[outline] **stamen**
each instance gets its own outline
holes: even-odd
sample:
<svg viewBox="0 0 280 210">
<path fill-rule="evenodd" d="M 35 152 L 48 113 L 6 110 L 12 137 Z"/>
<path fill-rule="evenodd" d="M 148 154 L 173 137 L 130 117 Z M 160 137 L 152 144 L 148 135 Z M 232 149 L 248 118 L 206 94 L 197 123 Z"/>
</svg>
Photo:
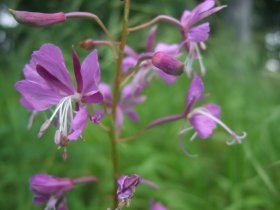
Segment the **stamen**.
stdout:
<svg viewBox="0 0 280 210">
<path fill-rule="evenodd" d="M 196 52 L 200 67 L 201 73 L 203 76 L 204 76 L 206 72 L 206 68 L 205 68 L 201 54 L 199 48 L 197 44 L 194 44 L 194 49 L 195 47 Z"/>
<path fill-rule="evenodd" d="M 207 117 L 215 122 L 224 128 L 234 139 L 233 141 L 226 143 L 230 145 L 236 142 L 241 143 L 242 143 L 242 139 L 243 139 L 247 136 L 246 132 L 243 132 L 242 135 L 239 136 L 224 123 L 220 120 L 207 111 L 203 111 L 206 110 L 202 108 L 198 108 L 194 110 L 190 113 L 190 116 L 198 113 L 203 115 Z"/>
</svg>

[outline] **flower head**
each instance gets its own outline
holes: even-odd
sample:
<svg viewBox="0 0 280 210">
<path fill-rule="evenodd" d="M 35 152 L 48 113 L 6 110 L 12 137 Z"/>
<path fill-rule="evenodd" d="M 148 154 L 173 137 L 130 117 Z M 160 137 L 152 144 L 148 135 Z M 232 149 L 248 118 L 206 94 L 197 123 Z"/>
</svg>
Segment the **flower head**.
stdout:
<svg viewBox="0 0 280 210">
<path fill-rule="evenodd" d="M 30 188 L 33 193 L 34 193 L 33 202 L 37 205 L 41 205 L 45 203 L 47 204 L 46 208 L 44 209 L 49 210 L 50 210 L 57 206 L 57 209 L 63 210 L 67 210 L 68 209 L 66 201 L 65 193 L 69 191 L 71 191 L 75 184 L 82 182 L 87 182 L 96 181 L 95 177 L 81 177 L 77 179 L 66 178 L 62 178 L 51 176 L 47 174 L 34 174 L 30 179 Z"/>
<path fill-rule="evenodd" d="M 135 175 L 129 176 L 122 176 L 118 179 L 117 184 L 118 182 L 118 188 L 117 193 L 119 204 L 118 203 L 118 208 L 120 209 L 124 207 L 128 207 L 130 203 L 131 198 L 132 198 L 136 187 L 140 184 L 142 179 L 141 178 L 139 175 L 133 174 Z"/>
<path fill-rule="evenodd" d="M 215 0 L 206 0 L 201 3 L 191 11 L 185 10 L 180 20 L 182 29 L 183 43 L 182 43 L 186 48 L 189 54 L 188 58 L 186 60 L 186 72 L 188 76 L 191 76 L 192 70 L 192 64 L 194 59 L 199 61 L 201 73 L 204 75 L 205 73 L 205 69 L 200 52 L 198 42 L 202 46 L 204 46 L 204 42 L 209 38 L 210 26 L 209 22 L 204 23 L 194 26 L 197 22 L 217 12 L 226 6 L 219 6 L 215 7 Z"/>
<path fill-rule="evenodd" d="M 61 146 L 65 146 L 70 141 L 78 139 L 86 125 L 89 114 L 84 104 L 100 103 L 103 101 L 102 94 L 98 91 L 98 86 L 100 78 L 100 72 L 96 50 L 90 53 L 81 64 L 74 50 L 72 51 L 74 71 L 77 84 L 77 88 L 73 85 L 70 74 L 65 65 L 63 56 L 59 48 L 52 44 L 44 44 L 38 51 L 34 51 L 31 58 L 30 63 L 25 65 L 24 70 L 25 79 L 17 82 L 16 84 L 16 88 L 21 94 L 21 104 L 30 111 L 44 111 L 53 107 L 56 106 L 50 118 L 43 123 L 39 133 L 39 137 L 43 134 L 50 125 L 52 121 L 56 121 L 58 125 L 58 128 L 55 135 L 55 143 Z M 75 104 L 76 108 L 73 107 Z"/>
<path fill-rule="evenodd" d="M 185 116 L 192 126 L 192 127 L 196 132 L 193 139 L 196 135 L 202 139 L 206 139 L 212 135 L 214 130 L 218 124 L 222 126 L 233 138 L 232 143 L 236 142 L 241 143 L 243 138 L 245 138 L 246 134 L 245 132 L 242 136 L 239 136 L 220 120 L 220 107 L 216 104 L 211 103 L 198 107 L 194 108 L 197 102 L 204 98 L 203 92 L 204 88 L 204 84 L 198 75 L 195 75 L 193 79 L 187 92 L 186 99 L 186 103 L 184 116 Z M 188 129 L 184 129 L 180 132 L 181 134 L 187 131 L 191 128 L 186 128 Z"/>
</svg>

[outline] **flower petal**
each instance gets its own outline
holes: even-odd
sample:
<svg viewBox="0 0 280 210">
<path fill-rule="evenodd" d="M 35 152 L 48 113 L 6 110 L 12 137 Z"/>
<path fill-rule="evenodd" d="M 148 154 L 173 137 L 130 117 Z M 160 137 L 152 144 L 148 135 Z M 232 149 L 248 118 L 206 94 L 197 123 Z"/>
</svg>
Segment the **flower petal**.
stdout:
<svg viewBox="0 0 280 210">
<path fill-rule="evenodd" d="M 130 119 L 134 122 L 138 122 L 139 120 L 139 116 L 135 110 L 133 109 L 132 109 L 125 110 L 126 113 Z"/>
<path fill-rule="evenodd" d="M 103 101 L 103 97 L 102 93 L 98 90 L 96 90 L 96 91 L 92 93 L 89 95 L 83 95 L 82 98 L 82 102 L 89 103 L 102 103 Z"/>
<path fill-rule="evenodd" d="M 45 44 L 41 46 L 41 47 L 38 51 L 34 51 L 32 55 L 32 61 L 30 62 L 34 62 L 36 65 L 38 64 L 45 68 L 49 73 L 55 77 L 68 88 L 68 93 L 70 94 L 74 93 L 74 87 L 72 83 L 70 75 L 65 65 L 63 56 L 60 49 L 56 46 L 52 44 Z"/>
<path fill-rule="evenodd" d="M 18 92 L 19 91 L 22 95 L 23 99 L 21 101 L 23 106 L 30 110 L 34 110 L 41 111 L 45 110 L 56 104 L 61 100 L 61 96 L 60 96 L 50 89 L 46 89 L 39 84 L 31 81 L 23 80 L 22 81 L 18 81 L 15 86 Z"/>
<path fill-rule="evenodd" d="M 78 57 L 74 48 L 72 48 L 72 58 L 74 70 L 75 76 L 77 83 L 77 92 L 80 93 L 82 92 L 83 84 L 83 82 L 81 72 L 81 65 Z"/>
<path fill-rule="evenodd" d="M 85 94 L 96 90 L 100 80 L 100 70 L 97 53 L 97 50 L 94 50 L 86 57 L 82 64 L 81 68 L 81 72 L 83 83 L 83 88 L 82 93 L 84 93 Z"/>
<path fill-rule="evenodd" d="M 122 128 L 124 119 L 123 118 L 123 111 L 118 105 L 116 111 L 116 115 L 115 124 L 116 132 L 119 134 Z"/>
<path fill-rule="evenodd" d="M 195 74 L 193 79 L 189 87 L 186 98 L 186 112 L 189 112 L 192 107 L 195 103 L 203 98 L 203 95 L 204 85 L 200 77 L 196 74 Z"/>
<path fill-rule="evenodd" d="M 216 127 L 217 123 L 213 120 L 206 116 L 202 114 L 198 113 L 191 116 L 190 121 L 190 122 L 196 131 L 198 135 L 201 139 L 205 139 L 212 135 L 213 133 L 213 131 Z M 218 105 L 214 104 L 207 104 L 200 108 L 204 109 L 212 115 L 216 117 L 217 118 L 219 118 L 220 114 L 220 108 Z"/>
<path fill-rule="evenodd" d="M 129 69 L 135 66 L 137 62 L 138 61 L 134 58 L 129 56 L 129 57 L 124 58 L 122 64 L 122 69 L 123 73 L 127 73 Z"/>
<path fill-rule="evenodd" d="M 157 30 L 157 26 L 155 26 L 151 28 L 148 34 L 146 42 L 146 52 L 152 52 L 153 47 L 155 39 L 156 32 Z"/>
<path fill-rule="evenodd" d="M 210 28 L 208 21 L 207 23 L 201 24 L 195 27 L 191 28 L 191 30 L 189 30 L 188 36 L 190 41 L 198 42 L 202 42 L 207 40 L 209 36 Z"/>
<path fill-rule="evenodd" d="M 178 54 L 180 46 L 177 44 L 170 44 L 162 43 L 158 43 L 156 46 L 154 51 L 157 52 L 159 51 L 164 52 L 168 54 L 170 54 L 176 56 Z"/>
<path fill-rule="evenodd" d="M 88 117 L 88 114 L 87 107 L 80 107 L 79 111 L 76 114 L 72 122 L 72 123 L 71 127 L 72 131 L 68 136 L 68 138 L 71 142 L 71 140 L 75 140 L 79 138 L 80 138 L 81 135 L 86 126 Z"/>
<path fill-rule="evenodd" d="M 112 93 L 111 88 L 108 84 L 104 83 L 100 83 L 98 87 L 102 94 L 104 99 L 105 103 L 109 104 L 112 103 L 113 98 L 112 97 Z"/>
<path fill-rule="evenodd" d="M 161 70 L 154 66 L 152 67 L 154 68 L 152 68 L 157 75 L 168 84 L 170 84 L 174 83 L 177 79 L 179 77 L 167 74 Z"/>
</svg>

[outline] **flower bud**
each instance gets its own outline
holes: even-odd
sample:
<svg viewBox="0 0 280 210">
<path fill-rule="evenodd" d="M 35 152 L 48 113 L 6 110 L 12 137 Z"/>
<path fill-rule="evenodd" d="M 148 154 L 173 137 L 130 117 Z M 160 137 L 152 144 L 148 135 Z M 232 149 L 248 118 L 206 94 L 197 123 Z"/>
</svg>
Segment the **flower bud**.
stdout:
<svg viewBox="0 0 280 210">
<path fill-rule="evenodd" d="M 152 64 L 167 74 L 175 76 L 178 76 L 182 74 L 184 66 L 183 63 L 173 56 L 169 54 L 162 52 L 156 52 L 153 56 L 152 60 Z"/>
<path fill-rule="evenodd" d="M 21 11 L 17 11 L 9 9 L 10 12 L 19 23 L 25 24 L 37 27 L 42 27 L 51 25 L 59 23 L 64 22 L 66 21 L 66 17 L 64 13 L 63 12 L 55 13 L 41 13 L 35 12 Z"/>
</svg>

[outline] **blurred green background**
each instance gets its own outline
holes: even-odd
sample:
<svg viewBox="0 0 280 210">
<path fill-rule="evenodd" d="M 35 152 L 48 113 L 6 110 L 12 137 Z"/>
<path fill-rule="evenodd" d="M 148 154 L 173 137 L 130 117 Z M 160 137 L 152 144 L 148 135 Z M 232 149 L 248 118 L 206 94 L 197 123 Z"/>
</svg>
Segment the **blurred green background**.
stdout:
<svg viewBox="0 0 280 210">
<path fill-rule="evenodd" d="M 148 209 L 152 199 L 162 202 L 168 209 L 177 210 L 280 210 L 280 127 L 280 66 L 280 2 L 275 0 L 265 1 L 224 0 L 217 3 L 229 5 L 226 9 L 211 17 L 211 35 L 207 45 L 207 51 L 203 52 L 204 61 L 208 71 L 204 79 L 206 92 L 210 94 L 204 102 L 215 102 L 222 106 L 222 119 L 238 133 L 245 131 L 249 134 L 242 145 L 229 146 L 224 143 L 230 137 L 222 128 L 218 128 L 212 137 L 204 141 L 197 139 L 190 144 L 186 135 L 186 148 L 199 156 L 195 158 L 186 157 L 180 148 L 177 134 L 184 122 L 178 121 L 155 128 L 134 141 L 118 145 L 119 169 L 121 174 L 137 174 L 158 184 L 161 189 L 153 190 L 144 186 L 139 186 L 131 204 L 131 209 Z M 109 28 L 114 37 L 118 39 L 121 28 L 122 3 L 118 0 L 105 1 L 57 0 L 42 1 L 31 0 L 29 1 L 1 1 L 0 6 L 0 71 L 1 105 L 0 120 L 0 209 L 15 210 L 44 209 L 33 205 L 28 183 L 29 177 L 35 173 L 42 172 L 63 177 L 77 177 L 85 175 L 96 175 L 99 179 L 98 183 L 79 185 L 67 195 L 70 209 L 105 209 L 111 206 L 112 172 L 110 142 L 107 135 L 97 126 L 88 125 L 83 141 L 71 143 L 68 148 L 69 157 L 67 161 L 62 161 L 61 154 L 53 142 L 54 129 L 50 129 L 41 140 L 37 140 L 37 133 L 44 118 L 43 114 L 39 116 L 30 130 L 27 129 L 29 114 L 19 103 L 19 95 L 14 88 L 15 82 L 23 78 L 22 73 L 23 66 L 29 61 L 32 52 L 40 47 L 43 43 L 50 42 L 60 46 L 64 54 L 68 68 L 72 69 L 70 48 L 86 38 L 103 39 L 104 35 L 96 23 L 85 20 L 75 20 L 62 24 L 46 28 L 33 28 L 16 24 L 9 18 L 10 23 L 3 21 L 8 18 L 7 8 L 23 10 L 47 12 L 66 11 L 88 11 L 97 14 Z M 124 136 L 130 136 L 153 119 L 170 114 L 179 113 L 184 109 L 185 94 L 190 81 L 183 75 L 174 86 L 168 86 L 159 80 L 155 80 L 145 92 L 149 100 L 137 108 L 142 120 L 137 124 L 133 124 L 127 119 L 125 125 Z M 192 8 L 200 1 L 188 0 L 143 0 L 139 1 L 132 0 L 130 22 L 131 26 L 142 23 L 159 14 L 169 14 L 179 19 L 185 8 Z M 115 64 L 108 49 L 100 47 L 99 52 L 103 80 L 109 82 L 113 79 Z M 179 42 L 180 38 L 176 28 L 160 22 L 156 40 L 172 43 Z M 144 50 L 147 28 L 129 35 L 128 44 L 139 52 Z M 83 58 L 87 55 L 88 51 L 77 48 L 78 55 Z"/>
</svg>

